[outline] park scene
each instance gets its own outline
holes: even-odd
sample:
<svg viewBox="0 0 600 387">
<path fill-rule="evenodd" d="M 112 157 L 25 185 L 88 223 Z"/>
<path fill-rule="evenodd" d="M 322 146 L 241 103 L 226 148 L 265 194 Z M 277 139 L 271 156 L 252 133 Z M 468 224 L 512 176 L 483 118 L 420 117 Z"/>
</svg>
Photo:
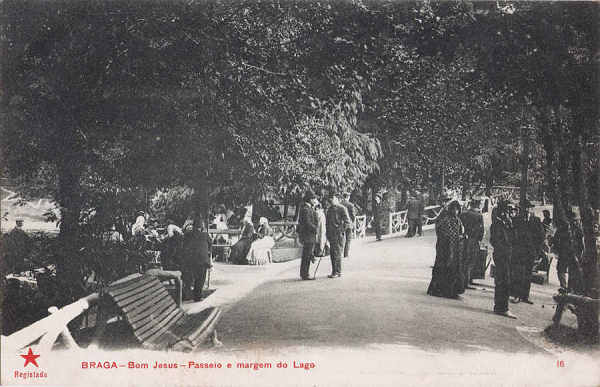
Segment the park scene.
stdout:
<svg viewBox="0 0 600 387">
<path fill-rule="evenodd" d="M 600 274 L 600 121 L 599 117 L 600 7 L 597 2 L 434 1 L 343 0 L 337 1 L 214 0 L 186 1 L 75 1 L 7 0 L 0 2 L 1 82 L 0 93 L 0 267 L 2 286 L 2 358 L 1 384 L 81 384 L 64 375 L 98 376 L 88 383 L 104 386 L 116 375 L 127 385 L 397 385 L 403 380 L 416 385 L 558 385 L 596 386 L 600 383 L 599 342 Z M 187 370 L 222 367 L 226 369 L 200 375 Z M 155 378 L 148 370 L 167 369 Z"/>
</svg>

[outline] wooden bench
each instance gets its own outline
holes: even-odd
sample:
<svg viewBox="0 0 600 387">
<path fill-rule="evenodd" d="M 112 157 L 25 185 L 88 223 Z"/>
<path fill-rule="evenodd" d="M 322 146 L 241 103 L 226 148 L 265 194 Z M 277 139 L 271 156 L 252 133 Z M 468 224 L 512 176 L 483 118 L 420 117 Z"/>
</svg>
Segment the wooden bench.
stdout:
<svg viewBox="0 0 600 387">
<path fill-rule="evenodd" d="M 215 328 L 222 311 L 218 308 L 208 308 L 197 314 L 186 314 L 174 301 L 166 289 L 155 276 L 145 275 L 134 275 L 125 278 L 113 284 L 105 290 L 104 298 L 115 306 L 130 328 L 135 338 L 143 347 L 156 350 L 167 349 L 179 351 L 190 351 L 195 349 L 210 337 L 215 345 L 219 345 Z"/>
<path fill-rule="evenodd" d="M 556 310 L 553 319 L 554 327 L 558 327 L 560 323 L 564 310 L 567 308 L 577 316 L 580 312 L 581 308 L 588 307 L 594 305 L 600 306 L 600 299 L 593 298 L 579 295 L 569 294 L 565 289 L 561 288 L 558 294 L 554 295 L 553 298 L 557 303 Z"/>
<path fill-rule="evenodd" d="M 214 249 L 222 248 L 224 252 L 224 262 L 229 262 L 230 249 L 239 239 L 241 235 L 242 229 L 229 229 L 219 230 L 209 229 L 209 234 L 212 240 L 216 239 L 221 235 L 225 235 L 231 238 L 227 243 L 211 243 L 211 254 L 214 258 L 215 254 Z"/>
</svg>

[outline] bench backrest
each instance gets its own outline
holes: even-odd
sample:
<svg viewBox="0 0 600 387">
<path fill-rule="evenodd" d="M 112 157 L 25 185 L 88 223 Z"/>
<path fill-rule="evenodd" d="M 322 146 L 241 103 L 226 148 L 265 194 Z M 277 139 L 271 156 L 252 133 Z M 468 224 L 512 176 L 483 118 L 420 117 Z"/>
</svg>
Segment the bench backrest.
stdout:
<svg viewBox="0 0 600 387">
<path fill-rule="evenodd" d="M 153 345 L 166 332 L 184 316 L 184 312 L 179 308 L 167 290 L 155 276 L 143 275 L 110 286 L 106 291 L 107 295 L 113 300 L 132 329 L 135 337 L 143 344 Z"/>
</svg>

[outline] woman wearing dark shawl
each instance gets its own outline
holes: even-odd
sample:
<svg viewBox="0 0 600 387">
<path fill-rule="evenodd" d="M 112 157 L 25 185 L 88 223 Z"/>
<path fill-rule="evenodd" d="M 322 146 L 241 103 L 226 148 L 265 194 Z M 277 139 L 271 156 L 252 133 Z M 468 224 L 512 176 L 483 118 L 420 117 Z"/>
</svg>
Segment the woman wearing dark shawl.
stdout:
<svg viewBox="0 0 600 387">
<path fill-rule="evenodd" d="M 436 257 L 434 267 L 432 271 L 432 278 L 427 293 L 433 296 L 439 296 L 451 298 L 457 298 L 459 294 L 464 293 L 464 283 L 462 271 L 462 242 L 463 226 L 458 216 L 461 209 L 460 204 L 456 201 L 452 201 L 437 221 L 435 227 L 437 239 L 436 246 Z"/>
<path fill-rule="evenodd" d="M 251 218 L 245 218 L 242 222 L 242 230 L 241 237 L 231 248 L 230 256 L 229 258 L 231 263 L 245 265 L 249 264 L 247 257 L 251 247 L 252 242 L 256 239 L 254 227 L 250 219 Z"/>
</svg>

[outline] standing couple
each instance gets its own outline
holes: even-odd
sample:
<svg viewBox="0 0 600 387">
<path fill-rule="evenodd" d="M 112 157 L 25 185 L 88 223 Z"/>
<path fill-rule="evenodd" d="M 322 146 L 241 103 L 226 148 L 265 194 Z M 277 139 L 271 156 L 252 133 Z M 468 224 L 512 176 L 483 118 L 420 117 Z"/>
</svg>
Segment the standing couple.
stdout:
<svg viewBox="0 0 600 387">
<path fill-rule="evenodd" d="M 303 245 L 300 273 L 301 280 L 310 280 L 315 278 L 309 276 L 309 271 L 310 263 L 315 261 L 315 249 L 322 255 L 325 241 L 322 237 L 323 222 L 319 220 L 319 213 L 317 209 L 318 201 L 314 193 L 310 190 L 305 193 L 303 205 L 299 215 L 297 232 L 300 240 Z M 347 255 L 353 225 L 347 208 L 341 204 L 338 196 L 333 191 L 329 195 L 329 200 L 330 204 L 327 210 L 325 221 L 325 234 L 330 246 L 330 254 L 332 265 L 332 273 L 327 277 L 332 278 L 341 277 L 341 262 L 342 254 Z"/>
</svg>

